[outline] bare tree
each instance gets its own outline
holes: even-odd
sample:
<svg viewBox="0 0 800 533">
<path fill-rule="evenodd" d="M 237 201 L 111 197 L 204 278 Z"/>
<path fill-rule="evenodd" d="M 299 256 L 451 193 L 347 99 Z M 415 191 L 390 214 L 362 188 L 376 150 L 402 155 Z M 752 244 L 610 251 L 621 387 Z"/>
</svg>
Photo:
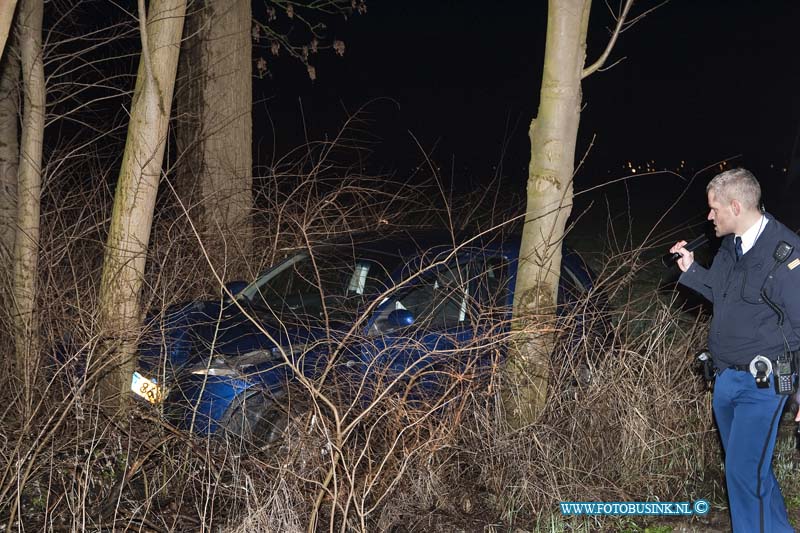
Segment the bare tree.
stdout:
<svg viewBox="0 0 800 533">
<path fill-rule="evenodd" d="M 19 161 L 19 92 L 20 68 L 18 52 L 10 47 L 0 60 L 0 269 L 5 273 L 10 271 L 12 254 L 13 254 L 16 214 L 17 173 Z M 0 282 L 0 287 L 11 287 L 10 279 L 5 279 L 7 274 L 3 274 L 3 278 Z"/>
<path fill-rule="evenodd" d="M 252 167 L 252 105 L 253 39 L 258 46 L 265 43 L 273 58 L 282 54 L 302 63 L 312 80 L 317 74 L 310 57 L 324 49 L 329 49 L 342 56 L 346 50 L 342 40 L 326 41 L 324 18 L 366 13 L 365 1 L 329 0 L 302 5 L 282 0 L 269 0 L 266 4 L 266 21 L 252 20 L 250 0 L 203 0 L 195 3 L 196 9 L 187 14 L 186 38 L 180 58 L 176 103 L 178 112 L 177 145 L 181 158 L 176 178 L 176 189 L 201 234 L 208 257 L 217 266 L 232 257 L 246 257 L 251 247 Z M 270 72 L 265 57 L 259 55 L 255 63 L 260 77 Z"/>
<path fill-rule="evenodd" d="M 527 186 L 527 203 L 514 300 L 515 329 L 519 332 L 514 344 L 514 356 L 508 365 L 512 384 L 519 386 L 506 391 L 504 398 L 508 420 L 514 426 L 522 426 L 535 421 L 546 397 L 549 371 L 549 356 L 554 346 L 554 336 L 546 334 L 525 334 L 526 324 L 534 316 L 552 323 L 555 315 L 561 260 L 561 244 L 572 205 L 576 142 L 581 110 L 581 80 L 603 66 L 622 28 L 633 1 L 626 0 L 608 45 L 600 59 L 589 67 L 585 67 L 587 31 L 592 0 L 551 0 L 549 4 L 545 55 L 538 114 L 531 122 L 529 130 L 531 153 Z"/>
<path fill-rule="evenodd" d="M 153 0 L 149 6 L 149 13 L 145 13 L 144 0 L 138 0 L 142 48 L 125 149 L 115 194 L 111 223 L 105 253 L 99 300 L 100 328 L 112 342 L 104 347 L 108 349 L 104 360 L 91 362 L 94 368 L 102 368 L 104 375 L 101 385 L 101 396 L 112 405 L 124 409 L 126 395 L 134 367 L 135 331 L 140 321 L 140 295 L 157 191 L 163 160 L 187 0 Z"/>
<path fill-rule="evenodd" d="M 16 355 L 17 361 L 16 370 L 22 390 L 21 404 L 23 415 L 27 414 L 32 404 L 33 385 L 38 365 L 37 325 L 35 302 L 36 296 L 40 225 L 41 174 L 45 111 L 45 83 L 42 56 L 42 34 L 43 0 L 22 0 L 18 19 L 22 72 L 24 105 L 20 149 L 17 196 L 17 219 L 14 249 L 13 288 Z"/>
<path fill-rule="evenodd" d="M 252 75 L 251 0 L 205 0 L 196 4 L 198 8 L 187 15 L 186 36 L 179 64 L 181 94 L 176 99 L 179 118 L 177 130 L 178 149 L 184 159 L 177 176 L 179 193 L 185 205 L 190 208 L 204 239 L 204 244 L 214 262 L 224 261 L 226 255 L 246 255 L 250 244 L 250 210 L 252 206 Z M 229 238 L 235 236 L 233 243 Z"/>
<path fill-rule="evenodd" d="M 3 57 L 5 48 L 11 27 L 16 4 L 16 0 L 4 0 L 0 5 L 0 58 Z"/>
</svg>

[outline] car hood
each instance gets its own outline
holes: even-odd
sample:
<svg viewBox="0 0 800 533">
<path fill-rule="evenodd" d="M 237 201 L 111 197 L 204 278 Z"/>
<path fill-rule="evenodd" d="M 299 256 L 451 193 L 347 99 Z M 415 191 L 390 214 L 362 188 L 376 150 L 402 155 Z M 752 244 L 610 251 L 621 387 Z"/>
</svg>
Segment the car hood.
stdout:
<svg viewBox="0 0 800 533">
<path fill-rule="evenodd" d="M 325 339 L 334 340 L 344 335 L 350 325 L 345 323 L 331 323 L 328 328 L 308 325 L 278 325 L 271 321 L 253 321 L 246 315 L 255 316 L 245 308 L 246 314 L 234 303 L 214 301 L 196 301 L 188 304 L 173 306 L 162 313 L 150 315 L 147 320 L 148 332 L 139 347 L 139 365 L 145 369 L 157 367 L 165 359 L 174 368 L 195 364 L 204 361 L 212 354 L 233 358 L 260 350 L 264 351 L 282 347 L 288 354 Z"/>
</svg>

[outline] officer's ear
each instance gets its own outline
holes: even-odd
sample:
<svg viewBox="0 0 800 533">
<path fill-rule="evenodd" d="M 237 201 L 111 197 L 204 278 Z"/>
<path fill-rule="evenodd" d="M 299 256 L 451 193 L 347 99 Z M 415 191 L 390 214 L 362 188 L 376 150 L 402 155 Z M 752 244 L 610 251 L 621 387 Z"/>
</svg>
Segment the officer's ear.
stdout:
<svg viewBox="0 0 800 533">
<path fill-rule="evenodd" d="M 732 212 L 735 216 L 739 216 L 741 212 L 741 205 L 739 201 L 734 199 L 733 198 L 730 205 Z"/>
</svg>

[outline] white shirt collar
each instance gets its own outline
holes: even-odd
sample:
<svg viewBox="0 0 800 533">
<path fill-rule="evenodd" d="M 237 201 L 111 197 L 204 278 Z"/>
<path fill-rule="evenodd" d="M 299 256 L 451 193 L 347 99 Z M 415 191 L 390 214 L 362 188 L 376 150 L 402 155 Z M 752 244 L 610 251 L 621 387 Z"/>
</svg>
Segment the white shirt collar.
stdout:
<svg viewBox="0 0 800 533">
<path fill-rule="evenodd" d="M 763 231 L 764 228 L 768 222 L 768 219 L 762 214 L 758 220 L 740 236 L 742 240 L 742 251 L 744 255 L 753 247 L 757 239 Z"/>
</svg>

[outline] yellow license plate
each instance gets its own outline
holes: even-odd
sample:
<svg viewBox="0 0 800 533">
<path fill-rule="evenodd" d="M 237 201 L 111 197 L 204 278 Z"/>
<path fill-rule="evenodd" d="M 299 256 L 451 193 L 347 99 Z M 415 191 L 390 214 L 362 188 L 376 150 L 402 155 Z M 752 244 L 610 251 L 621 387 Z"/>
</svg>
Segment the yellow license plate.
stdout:
<svg viewBox="0 0 800 533">
<path fill-rule="evenodd" d="M 131 388 L 132 392 L 143 398 L 152 404 L 160 404 L 163 400 L 165 390 L 153 381 L 143 376 L 138 372 L 134 372 L 132 377 Z"/>
</svg>

